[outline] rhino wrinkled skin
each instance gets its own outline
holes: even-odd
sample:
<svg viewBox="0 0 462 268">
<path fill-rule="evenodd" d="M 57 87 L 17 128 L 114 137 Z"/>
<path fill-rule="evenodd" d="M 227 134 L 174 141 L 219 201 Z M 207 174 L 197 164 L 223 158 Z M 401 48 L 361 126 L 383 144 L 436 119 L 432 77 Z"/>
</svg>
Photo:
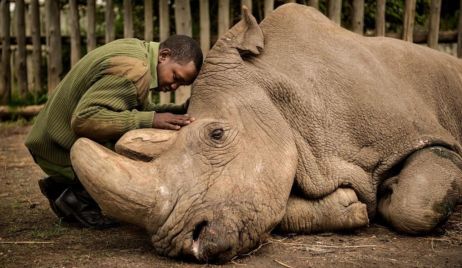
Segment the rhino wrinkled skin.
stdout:
<svg viewBox="0 0 462 268">
<path fill-rule="evenodd" d="M 461 199 L 462 181 L 461 141 L 462 137 L 462 64 L 460 60 L 428 48 L 389 38 L 360 36 L 339 27 L 313 8 L 289 3 L 280 7 L 258 25 L 247 10 L 242 20 L 221 37 L 206 57 L 202 70 L 194 84 L 188 113 L 198 120 L 179 131 L 144 129 L 129 132 L 118 141 L 115 153 L 85 138 L 79 139 L 72 148 L 71 157 L 77 176 L 108 215 L 143 227 L 149 232 L 156 253 L 168 256 L 189 256 L 201 261 L 225 261 L 254 248 L 275 228 L 284 232 L 308 233 L 349 229 L 367 226 L 370 219 L 381 215 L 396 231 L 412 234 L 428 233 L 444 222 Z"/>
</svg>

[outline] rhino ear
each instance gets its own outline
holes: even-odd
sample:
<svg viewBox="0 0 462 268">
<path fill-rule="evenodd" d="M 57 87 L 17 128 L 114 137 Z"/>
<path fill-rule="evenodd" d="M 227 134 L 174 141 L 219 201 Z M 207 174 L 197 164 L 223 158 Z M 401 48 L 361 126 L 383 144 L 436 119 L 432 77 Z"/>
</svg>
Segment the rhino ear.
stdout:
<svg viewBox="0 0 462 268">
<path fill-rule="evenodd" d="M 264 37 L 261 29 L 253 15 L 250 12 L 246 6 L 242 6 L 243 13 L 243 17 L 240 22 L 233 27 L 230 31 L 233 41 L 231 46 L 237 49 L 241 55 L 245 55 L 249 54 L 258 55 L 264 46 Z"/>
</svg>

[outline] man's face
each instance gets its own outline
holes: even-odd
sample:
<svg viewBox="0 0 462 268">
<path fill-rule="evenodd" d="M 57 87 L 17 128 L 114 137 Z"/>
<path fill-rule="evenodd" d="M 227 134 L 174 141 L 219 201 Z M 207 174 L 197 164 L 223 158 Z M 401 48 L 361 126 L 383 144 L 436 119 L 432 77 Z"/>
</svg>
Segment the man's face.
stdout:
<svg viewBox="0 0 462 268">
<path fill-rule="evenodd" d="M 157 91 L 167 92 L 168 91 L 175 91 L 179 86 L 186 85 L 190 85 L 194 81 L 198 74 L 193 61 L 186 63 L 181 64 L 181 63 L 175 61 L 170 55 L 170 49 L 161 49 L 159 52 L 158 63 L 157 67 L 158 85 Z"/>
</svg>

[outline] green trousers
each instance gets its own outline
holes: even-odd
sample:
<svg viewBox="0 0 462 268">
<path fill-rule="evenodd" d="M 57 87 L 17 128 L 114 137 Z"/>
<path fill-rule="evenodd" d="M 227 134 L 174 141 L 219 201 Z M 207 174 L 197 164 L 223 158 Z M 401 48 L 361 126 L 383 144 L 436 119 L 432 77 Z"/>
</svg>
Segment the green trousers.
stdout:
<svg viewBox="0 0 462 268">
<path fill-rule="evenodd" d="M 73 166 L 64 166 L 58 165 L 40 157 L 35 155 L 33 155 L 33 157 L 38 166 L 49 176 L 52 176 L 54 180 L 55 180 L 60 183 L 67 183 L 71 184 L 76 183 L 76 175 L 72 167 Z"/>
</svg>

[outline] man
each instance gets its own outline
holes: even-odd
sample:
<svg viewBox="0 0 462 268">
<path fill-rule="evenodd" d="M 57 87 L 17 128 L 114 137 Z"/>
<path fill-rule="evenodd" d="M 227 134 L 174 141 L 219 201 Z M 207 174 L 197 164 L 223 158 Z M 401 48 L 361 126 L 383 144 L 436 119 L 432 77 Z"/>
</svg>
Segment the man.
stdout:
<svg viewBox="0 0 462 268">
<path fill-rule="evenodd" d="M 37 117 L 34 125 L 25 142 L 35 161 L 49 177 L 39 181 L 40 190 L 49 200 L 51 208 L 57 216 L 67 221 L 76 221 L 87 227 L 103 228 L 113 226 L 114 222 L 102 215 L 99 207 L 82 186 L 72 168 L 70 158 L 70 148 L 79 137 L 86 137 L 109 147 L 121 136 L 128 131 L 140 128 L 159 128 L 177 130 L 195 120 L 186 114 L 188 102 L 182 105 L 171 104 L 156 106 L 151 103 L 149 91 L 175 91 L 179 86 L 191 84 L 198 75 L 203 59 L 200 47 L 194 40 L 186 36 L 176 35 L 159 44 L 155 42 L 146 42 L 136 39 L 122 39 L 111 42 L 92 51 L 82 58 L 68 73 L 50 96 L 44 108 Z"/>
</svg>

